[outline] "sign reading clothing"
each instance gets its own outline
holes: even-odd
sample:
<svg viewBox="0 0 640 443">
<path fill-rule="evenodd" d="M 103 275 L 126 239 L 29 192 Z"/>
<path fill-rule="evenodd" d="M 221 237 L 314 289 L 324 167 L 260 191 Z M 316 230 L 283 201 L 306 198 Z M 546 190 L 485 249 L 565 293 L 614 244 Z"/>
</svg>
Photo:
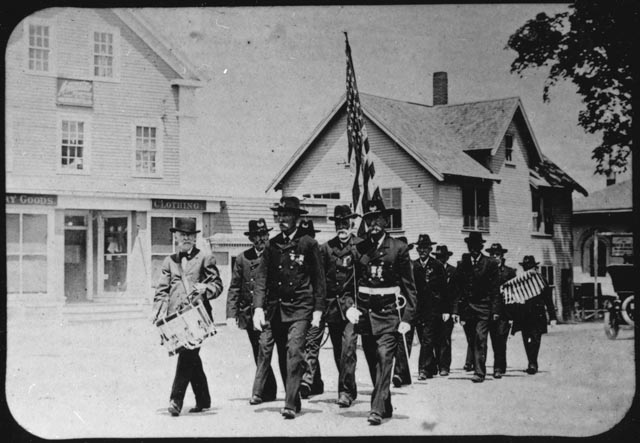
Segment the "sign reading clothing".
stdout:
<svg viewBox="0 0 640 443">
<path fill-rule="evenodd" d="M 5 196 L 6 204 L 27 205 L 40 205 L 53 206 L 57 205 L 57 195 L 26 194 L 8 193 Z"/>
<path fill-rule="evenodd" d="M 206 201 L 196 200 L 182 200 L 160 199 L 152 199 L 152 209 L 179 210 L 191 210 L 206 211 Z"/>
</svg>

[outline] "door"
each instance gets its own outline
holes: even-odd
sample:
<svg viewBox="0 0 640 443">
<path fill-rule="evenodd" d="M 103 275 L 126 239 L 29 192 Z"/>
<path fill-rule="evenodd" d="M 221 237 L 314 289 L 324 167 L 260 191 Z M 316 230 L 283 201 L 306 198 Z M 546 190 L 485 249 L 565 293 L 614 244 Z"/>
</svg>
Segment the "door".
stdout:
<svg viewBox="0 0 640 443">
<path fill-rule="evenodd" d="M 88 297 L 87 284 L 87 233 L 86 216 L 80 215 L 65 215 L 64 246 L 64 286 L 66 301 L 71 303 L 87 301 Z"/>
<path fill-rule="evenodd" d="M 114 295 L 126 291 L 128 255 L 129 249 L 129 220 L 128 216 L 103 216 L 102 240 L 103 262 L 103 283 L 102 292 Z"/>
</svg>

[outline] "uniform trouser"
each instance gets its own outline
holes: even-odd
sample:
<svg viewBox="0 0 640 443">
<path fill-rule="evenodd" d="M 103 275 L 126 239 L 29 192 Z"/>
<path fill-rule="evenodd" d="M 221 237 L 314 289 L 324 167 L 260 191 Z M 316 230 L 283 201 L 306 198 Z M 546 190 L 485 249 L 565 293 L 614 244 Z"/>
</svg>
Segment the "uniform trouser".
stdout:
<svg viewBox="0 0 640 443">
<path fill-rule="evenodd" d="M 437 318 L 434 316 L 428 316 L 420 325 L 416 326 L 419 335 L 420 343 L 420 349 L 418 369 L 420 374 L 433 374 L 437 373 L 436 344 L 436 322 Z"/>
<path fill-rule="evenodd" d="M 450 372 L 452 349 L 451 340 L 454 324 L 453 319 L 449 318 L 445 323 L 440 315 L 436 320 L 436 364 L 440 371 L 445 370 Z"/>
<path fill-rule="evenodd" d="M 302 378 L 302 382 L 310 386 L 311 394 L 320 394 L 324 392 L 324 384 L 322 380 L 320 364 L 318 359 L 324 333 L 325 329 L 325 324 L 324 320 L 321 320 L 319 327 L 311 326 L 308 330 L 306 335 L 305 350 L 305 355 L 306 369 Z"/>
<path fill-rule="evenodd" d="M 474 354 L 474 373 L 484 378 L 486 375 L 486 360 L 488 345 L 488 337 L 490 321 L 488 318 L 483 318 L 473 317 L 465 323 L 474 329 L 475 333 L 473 345 Z"/>
<path fill-rule="evenodd" d="M 275 400 L 277 395 L 277 383 L 271 365 L 269 365 L 264 379 L 264 383 L 261 387 L 254 389 L 254 394 L 258 395 L 262 399 L 266 401 Z M 261 332 L 254 329 L 252 325 L 248 325 L 246 330 L 251 344 L 255 363 L 258 364 L 259 347 L 259 341 Z M 260 392 L 260 394 L 256 394 L 256 392 Z"/>
<path fill-rule="evenodd" d="M 171 392 L 170 400 L 176 404 L 179 410 L 181 410 L 188 385 L 190 384 L 194 393 L 196 401 L 196 405 L 203 407 L 210 407 L 211 402 L 207 379 L 203 369 L 202 362 L 199 354 L 200 348 L 192 350 L 184 349 L 178 354 L 176 370 Z"/>
<path fill-rule="evenodd" d="M 310 322 L 306 319 L 289 322 L 282 322 L 277 312 L 270 324 L 265 327 L 260 336 L 260 346 L 257 369 L 253 387 L 253 395 L 260 395 L 260 389 L 265 383 L 273 352 L 274 344 L 277 347 L 279 366 L 285 388 L 285 408 L 297 410 L 301 403 L 299 393 L 300 384 L 305 370 L 304 353 L 305 338 Z"/>
<path fill-rule="evenodd" d="M 371 398 L 371 412 L 375 412 L 383 417 L 390 417 L 392 413 L 391 396 L 390 386 L 394 355 L 400 339 L 400 335 L 396 332 L 392 332 L 379 335 L 362 335 L 362 345 L 369 369 L 370 374 L 374 387 Z"/>
<path fill-rule="evenodd" d="M 529 365 L 538 368 L 538 355 L 541 343 L 542 334 L 538 331 L 534 329 L 535 330 L 522 329 L 522 337 L 524 345 L 528 360 Z"/>
<path fill-rule="evenodd" d="M 415 326 L 411 326 L 410 330 L 405 334 L 404 338 L 406 345 L 406 349 L 402 341 L 402 336 L 398 334 L 398 344 L 395 353 L 395 362 L 393 372 L 393 376 L 400 376 L 402 384 L 411 384 L 411 373 L 408 360 L 407 359 L 407 352 L 409 357 L 411 353 L 415 330 Z"/>
<path fill-rule="evenodd" d="M 333 348 L 334 359 L 339 373 L 338 388 L 338 393 L 347 395 L 353 402 L 357 397 L 357 390 L 355 374 L 357 359 L 356 348 L 357 350 L 357 335 L 354 330 L 354 325 L 346 320 L 338 323 L 328 323 L 329 331 Z"/>
<path fill-rule="evenodd" d="M 475 324 L 469 321 L 465 321 L 465 323 L 463 326 L 463 331 L 464 331 L 467 343 L 467 348 L 465 362 L 465 366 L 474 366 L 474 350 L 475 328 Z"/>
<path fill-rule="evenodd" d="M 506 358 L 507 342 L 510 329 L 510 325 L 508 320 L 499 319 L 501 320 L 490 322 L 489 332 L 494 356 L 493 371 L 499 370 L 504 373 L 506 372 L 507 362 Z"/>
</svg>

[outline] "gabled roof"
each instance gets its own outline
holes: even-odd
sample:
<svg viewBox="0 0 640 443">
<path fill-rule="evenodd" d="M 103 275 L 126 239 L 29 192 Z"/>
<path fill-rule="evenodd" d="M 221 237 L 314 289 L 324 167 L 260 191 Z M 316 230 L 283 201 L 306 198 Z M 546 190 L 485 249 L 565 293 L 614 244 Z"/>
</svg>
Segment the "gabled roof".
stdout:
<svg viewBox="0 0 640 443">
<path fill-rule="evenodd" d="M 515 97 L 451 105 L 432 106 L 390 99 L 360 92 L 361 104 L 365 115 L 439 181 L 444 180 L 445 176 L 459 176 L 498 181 L 500 177 L 490 171 L 467 153 L 472 151 L 485 150 L 495 154 L 507 129 L 517 112 L 520 112 L 530 134 L 534 152 L 539 160 L 543 158 L 519 98 Z M 293 155 L 270 184 L 267 190 L 273 187 L 277 190 L 282 181 L 336 114 L 343 111 L 346 103 L 344 94 L 339 102 L 314 130 L 309 138 Z"/>
<path fill-rule="evenodd" d="M 632 180 L 629 179 L 607 187 L 603 189 L 594 192 L 590 195 L 586 197 L 577 197 L 574 199 L 573 210 L 574 213 L 588 213 L 611 212 L 617 212 L 632 211 L 633 206 L 632 199 Z"/>
<path fill-rule="evenodd" d="M 195 86 L 200 86 L 200 78 L 194 66 L 188 61 L 187 57 L 176 48 L 169 44 L 151 25 L 132 9 L 123 9 L 118 8 L 110 10 L 135 33 L 159 56 L 173 69 L 180 78 L 174 83 Z"/>
<path fill-rule="evenodd" d="M 539 175 L 542 178 L 552 187 L 565 187 L 570 188 L 586 196 L 588 195 L 588 192 L 552 161 L 548 157 L 543 155 L 540 163 L 536 165 L 534 169 Z"/>
</svg>

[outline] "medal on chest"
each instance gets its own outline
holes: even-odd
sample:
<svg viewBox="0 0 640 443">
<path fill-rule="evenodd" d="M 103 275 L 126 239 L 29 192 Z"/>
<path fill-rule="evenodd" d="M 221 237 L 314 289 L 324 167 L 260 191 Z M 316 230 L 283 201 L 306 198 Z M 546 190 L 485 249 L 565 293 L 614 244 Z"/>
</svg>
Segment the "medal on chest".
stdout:
<svg viewBox="0 0 640 443">
<path fill-rule="evenodd" d="M 301 266 L 304 262 L 304 255 L 302 254 L 296 254 L 293 250 L 289 252 L 289 258 L 291 262 L 294 262 Z"/>
</svg>

